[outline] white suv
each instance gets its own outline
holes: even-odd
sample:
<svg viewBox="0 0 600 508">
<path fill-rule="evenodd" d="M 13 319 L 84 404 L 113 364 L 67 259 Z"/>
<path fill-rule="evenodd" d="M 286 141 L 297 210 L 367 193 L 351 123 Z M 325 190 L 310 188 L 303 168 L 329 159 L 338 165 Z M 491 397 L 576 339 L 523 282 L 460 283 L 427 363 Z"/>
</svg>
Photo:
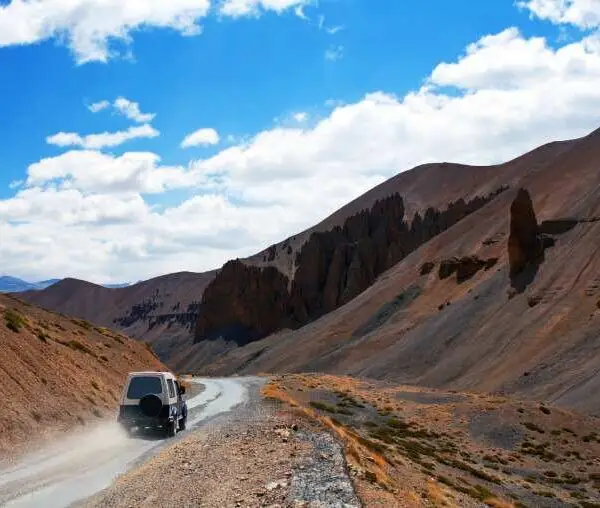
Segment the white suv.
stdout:
<svg viewBox="0 0 600 508">
<path fill-rule="evenodd" d="M 167 437 L 174 437 L 178 430 L 185 430 L 187 419 L 187 404 L 183 397 L 185 393 L 185 387 L 181 386 L 174 375 L 168 372 L 136 372 L 130 373 L 124 387 L 119 410 L 118 421 L 127 432 L 131 432 L 135 428 L 147 429 L 161 429 Z"/>
</svg>

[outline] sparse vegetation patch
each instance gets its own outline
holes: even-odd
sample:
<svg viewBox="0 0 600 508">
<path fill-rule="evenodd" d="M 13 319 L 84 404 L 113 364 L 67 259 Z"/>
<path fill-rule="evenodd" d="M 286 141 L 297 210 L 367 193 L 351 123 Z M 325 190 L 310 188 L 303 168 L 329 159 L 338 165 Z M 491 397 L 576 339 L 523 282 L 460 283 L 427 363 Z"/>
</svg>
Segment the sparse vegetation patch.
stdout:
<svg viewBox="0 0 600 508">
<path fill-rule="evenodd" d="M 38 329 L 37 331 L 36 329 L 36 337 L 41 341 L 45 343 L 47 343 L 50 338 L 50 335 L 43 330 L 42 329 Z"/>
<path fill-rule="evenodd" d="M 562 416 L 560 407 L 549 409 L 545 404 L 520 401 L 480 394 L 461 394 L 450 398 L 448 393 L 411 387 L 395 387 L 385 383 L 324 375 L 287 375 L 280 378 L 278 391 L 284 400 L 293 401 L 293 408 L 324 422 L 347 442 L 347 460 L 374 474 L 365 483 L 380 485 L 382 476 L 387 475 L 383 490 L 406 500 L 407 485 L 414 485 L 421 481 L 431 486 L 423 489 L 426 498 L 436 506 L 471 506 L 472 499 L 494 507 L 542 506 L 551 501 L 557 505 L 566 500 L 590 503 L 600 502 L 600 474 L 588 469 L 595 464 L 591 459 L 599 456 L 598 435 L 593 426 L 580 425 L 581 421 Z M 568 421 L 581 429 L 581 438 L 573 439 L 575 432 L 559 425 Z M 439 483 L 438 491 L 431 491 L 432 475 Z M 481 414 L 490 412 L 495 407 L 494 417 L 481 419 Z M 523 420 L 523 415 L 530 415 L 531 419 Z"/>
<path fill-rule="evenodd" d="M 70 340 L 66 342 L 61 342 L 64 346 L 68 347 L 73 350 L 85 353 L 91 356 L 96 356 L 94 352 L 88 347 L 79 341 L 77 340 Z"/>
<path fill-rule="evenodd" d="M 92 331 L 95 327 L 90 323 L 85 320 L 81 319 L 73 319 L 70 321 L 76 325 L 81 327 L 88 331 Z"/>
<path fill-rule="evenodd" d="M 4 309 L 4 317 L 5 323 L 8 329 L 16 333 L 20 333 L 21 329 L 26 325 L 26 321 L 24 317 L 20 313 L 13 309 Z"/>
</svg>

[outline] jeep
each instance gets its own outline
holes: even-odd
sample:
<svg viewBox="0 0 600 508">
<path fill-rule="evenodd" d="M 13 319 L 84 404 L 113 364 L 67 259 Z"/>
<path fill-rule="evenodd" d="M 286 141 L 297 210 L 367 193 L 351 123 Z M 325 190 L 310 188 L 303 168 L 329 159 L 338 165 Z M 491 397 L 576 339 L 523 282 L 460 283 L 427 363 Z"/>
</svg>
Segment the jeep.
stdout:
<svg viewBox="0 0 600 508">
<path fill-rule="evenodd" d="M 178 431 L 186 428 L 188 409 L 184 397 L 185 387 L 180 384 L 175 376 L 168 372 L 134 372 L 129 375 L 124 387 L 119 409 L 118 422 L 129 434 L 135 429 L 149 429 L 162 431 L 166 437 L 174 437 Z"/>
</svg>

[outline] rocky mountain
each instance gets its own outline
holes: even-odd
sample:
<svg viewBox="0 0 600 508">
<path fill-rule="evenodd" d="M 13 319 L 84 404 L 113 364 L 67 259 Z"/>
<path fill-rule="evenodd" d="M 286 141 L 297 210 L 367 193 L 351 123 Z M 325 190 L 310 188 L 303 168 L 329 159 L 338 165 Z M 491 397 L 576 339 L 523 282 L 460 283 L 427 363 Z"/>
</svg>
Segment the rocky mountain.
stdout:
<svg viewBox="0 0 600 508">
<path fill-rule="evenodd" d="M 6 295 L 0 295 L 0 396 L 4 404 L 0 416 L 0 455 L 9 456 L 25 444 L 44 437 L 49 438 L 55 433 L 113 416 L 128 372 L 138 370 L 167 370 L 147 345 L 110 330 L 92 325 L 88 322 L 55 314 L 30 305 Z"/>
<path fill-rule="evenodd" d="M 348 218 L 343 224 L 328 231 L 314 232 L 296 255 L 294 278 L 290 280 L 275 268 L 270 266 L 261 268 L 236 261 L 228 262 L 204 291 L 195 333 L 196 342 L 218 338 L 232 340 L 241 345 L 264 337 L 283 328 L 297 328 L 349 302 L 373 283 L 377 277 L 419 247 L 488 203 L 507 188 L 500 186 L 494 193 L 465 202 L 463 198 L 451 203 L 443 212 L 429 207 L 422 217 L 418 211 L 410 221 L 405 219 L 404 199 L 398 194 L 376 201 L 372 209 L 363 211 Z"/>
<path fill-rule="evenodd" d="M 116 291 L 88 287 L 77 281 L 67 281 L 43 292 L 21 295 L 45 306 L 119 328 L 152 342 L 162 357 L 176 370 L 221 375 L 236 373 L 316 371 L 363 376 L 450 389 L 513 393 L 554 401 L 589 411 L 600 411 L 600 405 L 585 394 L 600 387 L 595 366 L 600 359 L 600 262 L 598 236 L 600 232 L 600 130 L 580 139 L 550 143 L 504 164 L 482 167 L 445 163 L 424 165 L 399 174 L 343 207 L 321 223 L 251 257 L 227 262 L 220 270 L 204 274 L 174 274 Z"/>
<path fill-rule="evenodd" d="M 206 291 L 200 311 L 195 345 L 181 361 L 183 367 L 217 375 L 236 373 L 317 371 L 376 378 L 457 390 L 479 390 L 535 397 L 600 414 L 600 400 L 588 396 L 600 387 L 600 376 L 597 372 L 600 350 L 600 130 L 578 140 L 549 144 L 509 163 L 489 168 L 465 168 L 446 165 L 420 167 L 387 182 L 390 197 L 397 193 L 404 202 L 416 203 L 415 194 L 425 196 L 435 187 L 446 196 L 461 190 L 444 185 L 445 170 L 464 181 L 466 193 L 452 197 L 469 203 L 476 196 L 488 196 L 496 189 L 508 188 L 446 228 L 439 228 L 404 252 L 393 266 L 374 271 L 380 253 L 394 254 L 394 241 L 362 258 L 354 267 L 366 268 L 364 273 L 353 271 L 352 277 L 337 276 L 352 264 L 332 263 L 335 250 L 349 243 L 359 253 L 362 237 L 353 242 L 338 232 L 326 256 L 311 254 L 312 262 L 305 268 L 294 263 L 295 276 L 286 285 L 282 275 L 257 278 L 255 269 L 238 270 L 238 277 L 250 277 L 250 291 L 260 288 L 253 307 L 243 298 L 238 298 L 231 271 L 217 277 Z M 308 268 L 313 269 L 312 288 L 301 279 L 302 308 L 314 311 L 305 323 L 300 320 L 276 321 L 278 332 L 240 347 L 232 340 L 220 343 L 218 358 L 207 360 L 208 344 L 227 332 L 226 323 L 252 323 L 261 316 L 266 280 L 275 282 L 286 306 L 279 297 L 273 315 L 296 316 L 297 300 L 286 300 Z M 224 281 L 232 292 L 232 305 L 220 311 L 230 317 L 220 321 L 218 316 L 203 317 L 205 308 L 215 312 L 214 302 Z M 349 281 L 358 281 L 357 296 L 348 300 L 341 299 Z M 398 212 L 388 212 L 398 230 L 406 232 L 406 222 Z M 370 206 L 383 197 L 380 189 L 363 198 Z M 317 230 L 306 246 L 324 244 Z M 381 202 L 362 215 L 366 225 Z M 403 180 L 408 183 L 404 188 L 392 185 Z M 209 334 L 210 326 L 223 332 Z M 335 301 L 341 305 L 328 313 Z M 266 331 L 256 326 L 257 336 Z M 274 327 L 271 314 L 268 328 Z M 340 215 L 328 219 L 332 224 Z"/>
</svg>

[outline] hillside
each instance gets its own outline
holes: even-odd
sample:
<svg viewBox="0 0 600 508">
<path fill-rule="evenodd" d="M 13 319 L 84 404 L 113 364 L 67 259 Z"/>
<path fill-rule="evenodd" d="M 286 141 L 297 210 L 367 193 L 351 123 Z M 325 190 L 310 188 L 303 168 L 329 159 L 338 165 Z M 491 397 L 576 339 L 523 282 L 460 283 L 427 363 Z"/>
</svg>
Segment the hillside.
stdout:
<svg viewBox="0 0 600 508">
<path fill-rule="evenodd" d="M 69 318 L 39 309 L 8 296 L 0 295 L 0 396 L 4 403 L 0 418 L 0 456 L 14 453 L 26 444 L 36 442 L 41 438 L 50 438 L 56 433 L 113 415 L 120 396 L 122 385 L 128 372 L 138 370 L 166 370 L 166 368 L 144 344 L 107 330 L 93 326 L 87 322 Z"/>
<path fill-rule="evenodd" d="M 511 188 L 414 250 L 392 268 L 378 276 L 374 283 L 357 297 L 311 323 L 293 330 L 283 330 L 263 340 L 232 350 L 201 371 L 216 374 L 239 373 L 316 371 L 349 374 L 459 390 L 478 390 L 521 394 L 599 413 L 600 401 L 589 396 L 600 384 L 597 368 L 600 357 L 600 262 L 598 236 L 600 232 L 600 132 L 596 131 L 583 139 L 546 146 L 512 162 L 495 168 L 493 186 L 507 184 Z M 555 245 L 544 252 L 544 261 L 516 279 L 509 277 L 508 238 L 511 205 L 520 186 L 530 191 L 541 231 L 547 232 Z M 453 258 L 471 256 L 480 261 L 495 260 L 493 269 L 477 269 L 464 279 L 444 273 Z M 202 355 L 187 355 L 189 369 L 201 363 Z M 417 179 L 420 168 L 404 178 Z M 202 354 L 206 339 L 195 346 Z M 480 176 L 473 167 L 473 183 Z"/>
<path fill-rule="evenodd" d="M 296 329 L 344 305 L 372 285 L 380 275 L 420 247 L 447 230 L 452 230 L 469 216 L 501 200 L 504 191 L 518 186 L 527 175 L 539 174 L 580 142 L 576 140 L 548 144 L 507 163 L 489 167 L 478 167 L 444 163 L 421 166 L 400 174 L 355 200 L 313 228 L 246 260 L 237 260 L 227 263 L 204 292 L 194 340 L 199 343 L 220 342 L 219 353 L 225 348 L 223 343 L 239 345 L 262 338 L 275 331 L 289 328 Z M 209 360 L 211 350 L 206 343 L 198 357 Z"/>
<path fill-rule="evenodd" d="M 424 507 L 598 507 L 600 480 L 598 418 L 545 404 L 488 394 L 451 392 L 341 376 L 296 374 L 275 376 L 262 390 L 266 397 L 279 403 L 280 410 L 286 408 L 320 422 L 344 443 L 347 462 L 354 481 L 355 489 L 365 506 Z"/>
<path fill-rule="evenodd" d="M 173 351 L 188 342 L 197 316 L 199 302 L 204 288 L 214 278 L 214 271 L 203 274 L 183 272 L 159 277 L 122 288 L 110 288 L 75 279 L 65 279 L 43 291 L 19 293 L 18 297 L 42 307 L 90 321 L 95 324 L 119 330 L 127 335 L 150 343 L 159 356 L 165 361 L 169 361 Z"/>
</svg>

